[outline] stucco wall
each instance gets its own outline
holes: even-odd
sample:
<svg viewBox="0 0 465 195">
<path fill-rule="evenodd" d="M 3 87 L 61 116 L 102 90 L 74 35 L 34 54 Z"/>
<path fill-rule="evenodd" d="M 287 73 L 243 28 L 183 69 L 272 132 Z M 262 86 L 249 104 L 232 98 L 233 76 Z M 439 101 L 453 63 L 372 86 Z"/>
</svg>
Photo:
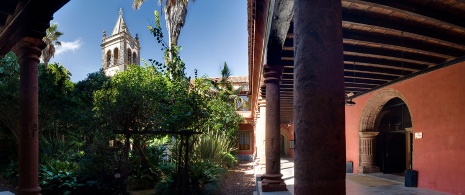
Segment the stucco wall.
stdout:
<svg viewBox="0 0 465 195">
<path fill-rule="evenodd" d="M 465 194 L 465 74 L 465 62 L 457 64 L 419 76 L 387 87 L 398 91 L 405 99 L 412 118 L 413 132 L 423 132 L 423 139 L 413 139 L 413 169 L 418 171 L 418 187 L 423 188 L 457 194 Z M 354 171 L 356 174 L 359 161 L 358 132 L 360 124 L 360 118 L 363 108 L 371 98 L 381 91 L 387 89 L 381 89 L 374 92 L 355 98 L 356 105 L 350 107 L 346 106 L 346 135 L 347 151 L 346 156 L 348 161 L 354 161 Z"/>
</svg>

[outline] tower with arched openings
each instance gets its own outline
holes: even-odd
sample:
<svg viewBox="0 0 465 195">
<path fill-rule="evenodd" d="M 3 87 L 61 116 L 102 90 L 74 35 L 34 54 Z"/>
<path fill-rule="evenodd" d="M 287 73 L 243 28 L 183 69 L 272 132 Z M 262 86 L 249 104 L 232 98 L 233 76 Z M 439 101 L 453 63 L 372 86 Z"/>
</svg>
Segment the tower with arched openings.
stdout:
<svg viewBox="0 0 465 195">
<path fill-rule="evenodd" d="M 115 73 L 126 70 L 129 64 L 133 64 L 140 65 L 140 48 L 138 34 L 136 34 L 135 38 L 131 35 L 127 26 L 123 18 L 123 13 L 120 7 L 119 16 L 115 26 L 110 36 L 106 36 L 106 31 L 103 32 L 102 45 L 101 43 L 102 51 L 102 67 L 105 72 L 106 76 L 113 76 Z"/>
</svg>

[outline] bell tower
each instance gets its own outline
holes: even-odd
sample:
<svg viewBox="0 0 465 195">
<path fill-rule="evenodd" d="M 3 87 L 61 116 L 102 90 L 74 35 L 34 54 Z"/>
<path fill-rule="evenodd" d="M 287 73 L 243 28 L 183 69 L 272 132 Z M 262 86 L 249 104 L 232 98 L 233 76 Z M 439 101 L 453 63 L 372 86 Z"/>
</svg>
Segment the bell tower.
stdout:
<svg viewBox="0 0 465 195">
<path fill-rule="evenodd" d="M 102 51 L 102 67 L 105 72 L 106 76 L 112 76 L 118 72 L 126 70 L 129 64 L 140 65 L 140 48 L 138 34 L 136 34 L 135 38 L 132 37 L 124 21 L 122 9 L 120 7 L 119 16 L 115 26 L 110 36 L 107 36 L 105 29 L 103 32 L 102 45 L 101 43 Z"/>
</svg>

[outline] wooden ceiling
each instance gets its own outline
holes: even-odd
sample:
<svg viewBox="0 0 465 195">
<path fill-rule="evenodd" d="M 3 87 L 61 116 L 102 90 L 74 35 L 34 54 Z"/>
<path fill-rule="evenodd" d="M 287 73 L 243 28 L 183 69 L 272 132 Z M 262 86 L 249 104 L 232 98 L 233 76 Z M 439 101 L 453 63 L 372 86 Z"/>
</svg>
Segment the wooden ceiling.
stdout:
<svg viewBox="0 0 465 195">
<path fill-rule="evenodd" d="M 24 37 L 32 37 L 40 39 L 45 36 L 45 30 L 49 27 L 49 23 L 52 19 L 54 13 L 68 2 L 70 0 L 48 0 L 44 1 L 30 0 L 0 0 L 0 57 L 1 57 L 11 50 L 14 45 Z"/>
<path fill-rule="evenodd" d="M 357 96 L 380 88 L 453 63 L 458 60 L 463 60 L 462 56 L 465 56 L 465 0 L 342 0 L 342 19 L 345 90 L 347 94 L 351 92 Z M 281 60 L 284 67 L 281 85 L 281 122 L 292 121 L 293 115 L 293 74 L 294 70 L 293 25 L 292 20 L 281 53 Z M 266 94 L 266 90 L 263 86 L 261 90 L 262 94 Z"/>
</svg>

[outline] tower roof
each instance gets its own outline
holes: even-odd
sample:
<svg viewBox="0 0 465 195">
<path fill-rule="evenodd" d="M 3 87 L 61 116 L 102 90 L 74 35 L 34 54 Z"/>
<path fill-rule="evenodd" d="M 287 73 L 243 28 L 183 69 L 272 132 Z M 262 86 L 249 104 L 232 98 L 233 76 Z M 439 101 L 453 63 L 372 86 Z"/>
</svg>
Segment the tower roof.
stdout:
<svg viewBox="0 0 465 195">
<path fill-rule="evenodd" d="M 114 35 L 124 31 L 128 33 L 129 34 L 130 34 L 129 29 L 127 27 L 126 22 L 125 24 L 122 14 L 123 16 L 122 8 L 120 8 L 119 15 L 118 19 L 117 20 L 116 24 L 113 30 L 112 35 Z"/>
</svg>

